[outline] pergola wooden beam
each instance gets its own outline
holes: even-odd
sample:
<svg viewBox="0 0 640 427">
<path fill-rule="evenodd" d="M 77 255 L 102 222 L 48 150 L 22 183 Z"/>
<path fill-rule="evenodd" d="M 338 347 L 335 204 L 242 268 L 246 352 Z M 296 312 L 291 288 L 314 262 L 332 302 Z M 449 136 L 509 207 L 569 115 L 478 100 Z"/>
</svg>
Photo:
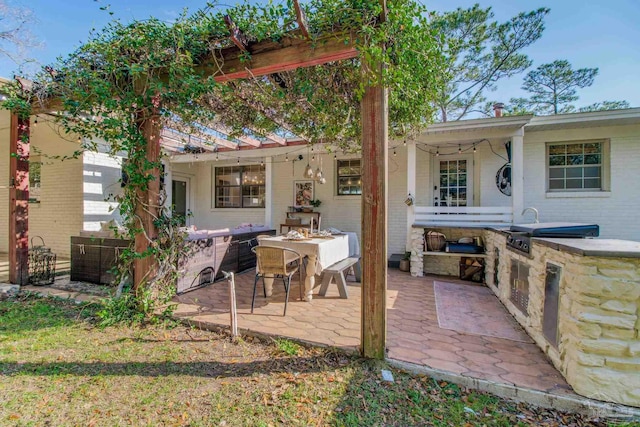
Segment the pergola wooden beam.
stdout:
<svg viewBox="0 0 640 427">
<path fill-rule="evenodd" d="M 244 52 L 248 52 L 248 44 L 247 37 L 244 35 L 233 21 L 229 15 L 225 15 L 224 18 L 225 23 L 230 33 L 230 38 L 237 47 Z"/>
<path fill-rule="evenodd" d="M 288 145 L 287 139 L 279 136 L 273 133 L 268 133 L 270 134 L 265 135 L 265 139 L 266 138 L 280 145 Z"/>
<path fill-rule="evenodd" d="M 283 44 L 271 42 L 264 42 L 249 46 L 250 60 L 244 60 L 242 51 L 236 47 L 225 49 L 221 53 L 199 65 L 196 69 L 207 75 L 213 75 L 215 80 L 219 82 L 257 77 L 304 67 L 309 67 L 331 62 L 349 59 L 356 57 L 358 53 L 353 40 L 349 34 L 343 34 L 339 36 L 334 35 L 318 40 L 303 40 L 295 38 L 287 38 Z"/>
<path fill-rule="evenodd" d="M 200 134 L 196 135 L 191 135 L 191 137 L 208 143 L 209 147 L 208 149 L 213 151 L 215 149 L 214 145 L 227 147 L 235 150 L 238 148 L 238 144 L 223 138 L 212 135 L 205 135 Z M 162 132 L 163 137 L 171 138 L 177 141 L 181 140 L 181 135 L 174 136 L 177 132 L 169 130 L 165 128 Z M 206 149 L 207 144 L 195 142 L 195 145 L 201 146 Z M 189 134 L 187 134 L 188 139 Z"/>
<path fill-rule="evenodd" d="M 22 118 L 12 112 L 10 134 L 9 151 L 10 155 L 9 164 L 10 187 L 9 192 L 9 281 L 14 284 L 27 285 L 29 280 L 28 265 L 28 221 L 29 211 L 28 207 L 29 191 L 29 159 L 30 149 L 29 118 Z"/>
<path fill-rule="evenodd" d="M 236 137 L 235 138 L 244 143 L 254 147 L 260 147 L 262 144 L 262 142 L 248 135 L 244 134 Z M 233 132 L 231 129 L 224 125 L 219 123 L 211 125 L 212 129 L 213 129 L 230 137 Z"/>
<path fill-rule="evenodd" d="M 304 37 L 308 39 L 310 38 L 307 20 L 304 11 L 300 5 L 299 0 L 293 0 L 294 7 L 296 14 L 296 19 L 300 30 Z"/>
</svg>

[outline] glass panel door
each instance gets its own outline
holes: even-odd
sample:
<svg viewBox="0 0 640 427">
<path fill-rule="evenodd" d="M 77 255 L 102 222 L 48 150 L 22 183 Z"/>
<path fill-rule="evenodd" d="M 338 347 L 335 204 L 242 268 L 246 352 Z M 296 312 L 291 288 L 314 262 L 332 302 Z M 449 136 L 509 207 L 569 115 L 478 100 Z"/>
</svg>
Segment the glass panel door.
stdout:
<svg viewBox="0 0 640 427">
<path fill-rule="evenodd" d="M 171 196 L 172 200 L 172 205 L 174 210 L 174 214 L 178 217 L 182 226 L 187 226 L 188 200 L 188 180 L 178 179 L 172 179 L 172 192 Z"/>
<path fill-rule="evenodd" d="M 472 162 L 469 158 L 463 157 L 451 157 L 447 158 L 436 158 L 435 181 L 434 206 L 461 207 L 472 206 L 473 202 L 472 175 Z"/>
</svg>

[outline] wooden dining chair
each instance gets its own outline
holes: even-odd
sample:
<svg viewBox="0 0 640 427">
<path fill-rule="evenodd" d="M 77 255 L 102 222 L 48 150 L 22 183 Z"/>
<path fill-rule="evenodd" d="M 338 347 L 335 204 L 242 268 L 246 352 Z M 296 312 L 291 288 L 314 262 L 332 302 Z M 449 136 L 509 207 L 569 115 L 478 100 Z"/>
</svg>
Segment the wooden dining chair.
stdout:
<svg viewBox="0 0 640 427">
<path fill-rule="evenodd" d="M 282 278 L 286 293 L 283 317 L 286 313 L 291 283 L 291 278 L 296 272 L 300 272 L 301 261 L 302 257 L 298 252 L 287 248 L 266 246 L 256 246 L 251 249 L 256 254 L 257 262 L 256 273 L 254 283 L 251 310 L 252 314 L 254 309 L 258 279 L 262 276 L 264 294 L 266 299 L 266 286 L 264 282 L 265 277 L 272 278 Z M 300 287 L 302 286 L 302 278 L 300 274 Z M 301 287 L 300 293 L 302 297 Z"/>
</svg>

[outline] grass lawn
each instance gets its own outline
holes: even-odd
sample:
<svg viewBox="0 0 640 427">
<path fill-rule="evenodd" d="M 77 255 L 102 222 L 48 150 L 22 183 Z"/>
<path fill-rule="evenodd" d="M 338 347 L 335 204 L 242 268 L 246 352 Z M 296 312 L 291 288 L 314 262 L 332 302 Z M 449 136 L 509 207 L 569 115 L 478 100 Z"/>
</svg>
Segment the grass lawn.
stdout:
<svg viewBox="0 0 640 427">
<path fill-rule="evenodd" d="M 274 425 L 397 426 L 420 425 L 449 426 L 509 426 L 516 425 L 569 426 L 608 425 L 582 416 L 539 409 L 507 401 L 490 395 L 461 389 L 455 385 L 391 369 L 382 362 L 373 362 L 327 349 L 305 348 L 287 340 L 263 341 L 249 338 L 233 343 L 226 336 L 181 326 L 113 327 L 102 329 L 95 326 L 95 306 L 80 305 L 58 300 L 22 295 L 15 299 L 0 302 L 0 426 L 269 426 Z M 380 369 L 390 369 L 395 377 L 394 383 L 382 381 Z"/>
</svg>

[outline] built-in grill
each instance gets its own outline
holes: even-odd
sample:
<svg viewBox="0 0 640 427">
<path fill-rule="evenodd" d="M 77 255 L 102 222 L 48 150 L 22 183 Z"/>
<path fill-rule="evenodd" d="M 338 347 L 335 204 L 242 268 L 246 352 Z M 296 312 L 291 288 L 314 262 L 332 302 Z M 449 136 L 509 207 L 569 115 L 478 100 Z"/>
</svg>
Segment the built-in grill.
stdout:
<svg viewBox="0 0 640 427">
<path fill-rule="evenodd" d="M 508 232 L 507 243 L 507 247 L 517 252 L 529 254 L 531 249 L 531 237 L 552 238 L 574 238 L 599 237 L 599 226 L 595 224 L 567 223 L 561 222 L 556 223 L 542 223 L 513 225 Z"/>
</svg>

